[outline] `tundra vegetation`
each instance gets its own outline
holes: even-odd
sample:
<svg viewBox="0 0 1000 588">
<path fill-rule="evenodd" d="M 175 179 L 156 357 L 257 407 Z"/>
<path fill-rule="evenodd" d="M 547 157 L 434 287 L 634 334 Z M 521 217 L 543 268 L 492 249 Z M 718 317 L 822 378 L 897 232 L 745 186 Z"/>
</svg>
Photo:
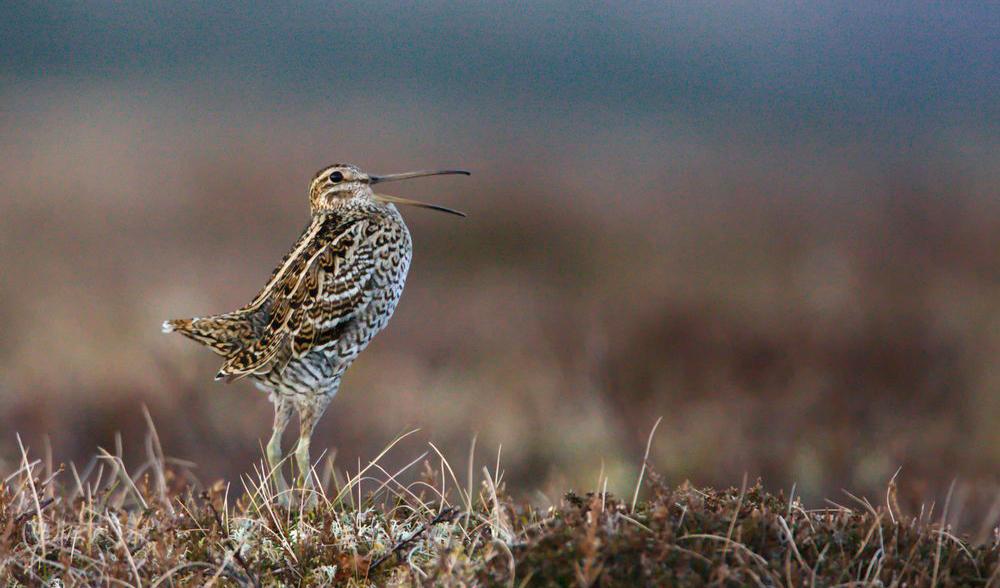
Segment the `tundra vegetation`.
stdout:
<svg viewBox="0 0 1000 588">
<path fill-rule="evenodd" d="M 720 490 L 667 483 L 649 464 L 647 453 L 633 496 L 619 497 L 603 492 L 567 493 L 547 508 L 508 494 L 499 455 L 488 464 L 473 463 L 474 449 L 460 470 L 432 445 L 403 468 L 389 472 L 380 462 L 406 435 L 401 436 L 371 461 L 343 471 L 329 458 L 312 472 L 316 485 L 312 508 L 275 495 L 263 462 L 236 486 L 219 481 L 204 486 L 191 474 L 191 465 L 165 457 L 152 427 L 146 443 L 147 461 L 133 471 L 127 471 L 118 446 L 115 453 L 102 450 L 86 467 L 53 467 L 49 459 L 35 459 L 19 440 L 21 465 L 4 476 L 0 488 L 0 577 L 6 585 L 255 586 L 644 586 L 1000 586 L 1000 530 L 994 517 L 973 534 L 956 535 L 948 524 L 951 499 L 908 514 L 897 504 L 895 479 L 889 481 L 885 494 L 875 501 L 845 492 L 842 500 L 807 506 L 791 491 L 768 492 L 760 480 Z"/>
</svg>

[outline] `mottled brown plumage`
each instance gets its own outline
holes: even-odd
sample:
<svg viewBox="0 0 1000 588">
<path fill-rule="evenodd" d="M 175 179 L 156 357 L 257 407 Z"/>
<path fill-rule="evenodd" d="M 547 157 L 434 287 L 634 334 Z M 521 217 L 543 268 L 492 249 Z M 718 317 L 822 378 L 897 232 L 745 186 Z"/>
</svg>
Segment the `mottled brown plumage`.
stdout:
<svg viewBox="0 0 1000 588">
<path fill-rule="evenodd" d="M 318 172 L 309 189 L 311 221 L 253 301 L 233 312 L 207 317 L 166 321 L 163 330 L 182 334 L 209 347 L 225 359 L 216 379 L 252 378 L 260 388 L 268 392 L 275 405 L 275 423 L 266 454 L 281 490 L 287 488 L 279 468 L 282 457 L 280 438 L 294 410 L 298 411 L 301 428 L 296 456 L 301 481 L 308 483 L 309 442 L 313 429 L 339 387 L 342 374 L 377 333 L 387 324 L 401 296 L 413 249 L 410 235 L 394 203 L 409 204 L 460 214 L 450 209 L 372 192 L 375 183 L 440 174 L 469 174 L 458 170 L 418 172 L 372 177 L 350 164 L 334 164 Z"/>
</svg>

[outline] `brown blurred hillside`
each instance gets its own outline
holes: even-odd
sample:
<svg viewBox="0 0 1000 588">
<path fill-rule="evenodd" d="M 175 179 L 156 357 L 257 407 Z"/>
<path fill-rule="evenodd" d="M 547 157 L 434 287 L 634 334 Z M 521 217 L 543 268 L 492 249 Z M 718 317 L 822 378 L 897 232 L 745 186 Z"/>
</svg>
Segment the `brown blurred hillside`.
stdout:
<svg viewBox="0 0 1000 588">
<path fill-rule="evenodd" d="M 162 319 L 226 311 L 251 297 L 307 221 L 305 190 L 311 172 L 332 161 L 351 161 L 379 173 L 434 166 L 461 166 L 474 170 L 471 179 L 394 184 L 395 193 L 464 209 L 468 220 L 405 210 L 417 249 L 407 288 L 393 322 L 353 366 L 314 439 L 314 447 L 334 449 L 341 468 L 365 461 L 399 433 L 413 428 L 451 456 L 465 456 L 475 434 L 481 459 L 492 460 L 500 445 L 510 485 L 529 496 L 595 488 L 601 470 L 619 495 L 629 494 L 651 425 L 663 415 L 650 458 L 666 479 L 727 487 L 748 473 L 817 502 L 843 489 L 878 497 L 897 469 L 906 508 L 941 500 L 956 477 L 955 517 L 969 525 L 996 513 L 1000 474 L 1000 169 L 994 142 L 973 134 L 954 137 L 925 156 L 897 161 L 868 157 L 875 146 L 755 140 L 745 136 L 692 137 L 685 127 L 592 132 L 569 128 L 512 130 L 497 122 L 443 123 L 440 114 L 413 127 L 409 109 L 354 103 L 290 114 L 189 114 L 176 103 L 128 99 L 102 89 L 66 100 L 29 91 L 7 96 L 0 166 L 0 389 L 3 460 L 17 460 L 15 430 L 37 455 L 50 442 L 54 461 L 85 461 L 121 431 L 127 458 L 141 458 L 147 404 L 168 454 L 197 463 L 201 480 L 233 479 L 250 468 L 270 427 L 271 406 L 250 383 L 215 384 L 216 356 L 183 339 L 160 334 Z"/>
</svg>

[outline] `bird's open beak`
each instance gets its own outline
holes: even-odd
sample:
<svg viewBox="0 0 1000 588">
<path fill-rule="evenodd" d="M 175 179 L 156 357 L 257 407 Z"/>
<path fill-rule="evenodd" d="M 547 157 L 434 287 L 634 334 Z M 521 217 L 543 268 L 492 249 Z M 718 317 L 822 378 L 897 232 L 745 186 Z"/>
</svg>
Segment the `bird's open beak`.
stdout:
<svg viewBox="0 0 1000 588">
<path fill-rule="evenodd" d="M 371 175 L 369 183 L 373 185 L 379 183 L 409 179 L 437 175 L 452 175 L 456 174 L 463 175 L 471 175 L 470 172 L 463 170 L 422 170 L 420 171 L 408 172 L 384 175 Z"/>
<path fill-rule="evenodd" d="M 426 170 L 378 176 L 370 176 L 370 184 L 409 179 L 437 175 L 451 175 L 455 174 L 464 175 L 471 175 L 470 172 L 462 170 Z M 459 211 L 445 207 L 428 203 L 382 194 L 374 193 L 375 199 L 383 202 L 420 207 L 465 217 L 466 215 Z"/>
<path fill-rule="evenodd" d="M 442 206 L 404 198 L 397 197 L 383 194 L 375 193 L 374 198 L 378 201 L 404 205 L 408 205 L 430 209 L 439 211 L 463 217 L 466 217 L 466 214 L 460 211 L 452 209 Z"/>
</svg>

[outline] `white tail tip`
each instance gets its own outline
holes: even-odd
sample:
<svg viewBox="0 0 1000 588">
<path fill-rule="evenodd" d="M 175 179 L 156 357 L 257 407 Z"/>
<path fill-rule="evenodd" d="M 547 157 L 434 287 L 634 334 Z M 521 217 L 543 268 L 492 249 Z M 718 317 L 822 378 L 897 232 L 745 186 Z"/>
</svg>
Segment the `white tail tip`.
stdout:
<svg viewBox="0 0 1000 588">
<path fill-rule="evenodd" d="M 170 325 L 170 321 L 164 321 L 161 328 L 163 333 L 170 333 L 174 331 L 173 327 Z"/>
</svg>

